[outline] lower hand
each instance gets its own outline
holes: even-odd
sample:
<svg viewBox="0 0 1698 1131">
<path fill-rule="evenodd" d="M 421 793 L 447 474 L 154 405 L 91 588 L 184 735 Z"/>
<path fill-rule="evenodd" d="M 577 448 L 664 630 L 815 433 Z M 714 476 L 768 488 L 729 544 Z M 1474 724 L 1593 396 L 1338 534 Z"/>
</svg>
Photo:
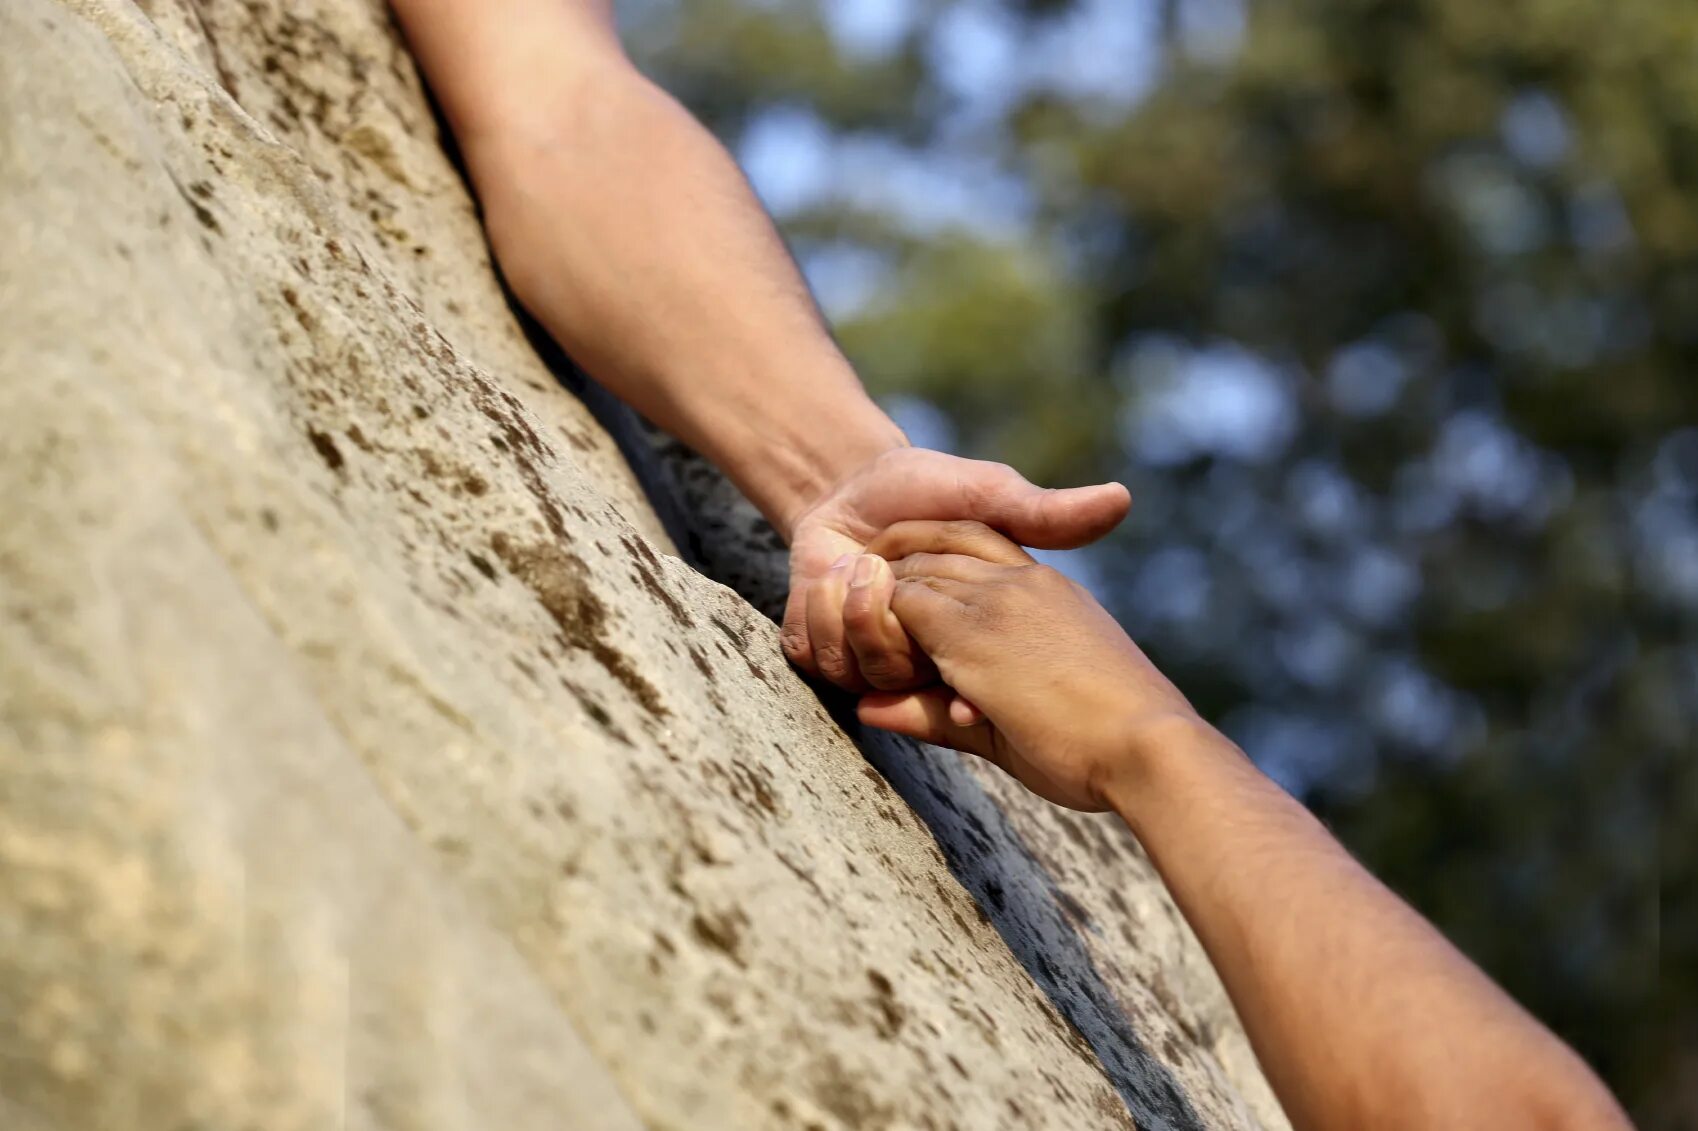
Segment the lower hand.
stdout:
<svg viewBox="0 0 1698 1131">
<path fill-rule="evenodd" d="M 975 520 L 1025 545 L 1051 549 L 1073 548 L 1097 540 L 1121 522 L 1131 501 L 1125 487 L 1115 483 L 1063 490 L 1039 489 L 1006 465 L 965 459 L 934 451 L 904 447 L 884 452 L 847 476 L 791 523 L 791 589 L 781 635 L 785 653 L 798 667 L 850 690 L 915 688 L 935 681 L 936 669 L 893 618 L 869 615 L 866 595 L 845 613 L 854 575 L 854 559 L 880 531 L 905 520 Z M 890 577 L 872 584 L 889 585 Z"/>
<path fill-rule="evenodd" d="M 1088 592 L 1053 569 L 1038 564 L 1018 546 L 982 524 L 969 522 L 902 522 L 868 544 L 869 564 L 868 570 L 889 580 L 855 589 L 850 602 L 857 616 L 894 618 L 933 662 L 947 687 L 863 696 L 858 713 L 864 723 L 983 756 L 1050 801 L 1087 812 L 1107 809 L 1109 787 L 1145 751 L 1155 748 L 1179 726 L 1191 731 L 1204 726 L 1190 705 Z M 962 709 L 957 693 L 973 703 L 983 716 Z"/>
</svg>

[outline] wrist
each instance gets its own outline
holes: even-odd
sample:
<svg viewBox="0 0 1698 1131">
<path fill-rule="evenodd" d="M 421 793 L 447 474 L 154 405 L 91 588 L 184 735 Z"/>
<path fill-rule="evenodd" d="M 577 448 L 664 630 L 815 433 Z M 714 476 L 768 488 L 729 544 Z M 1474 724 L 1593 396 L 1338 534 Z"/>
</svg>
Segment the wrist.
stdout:
<svg viewBox="0 0 1698 1131">
<path fill-rule="evenodd" d="M 1105 807 L 1114 811 L 1137 833 L 1142 836 L 1150 816 L 1172 806 L 1190 782 L 1226 767 L 1255 772 L 1246 755 L 1219 731 L 1194 714 L 1176 713 L 1139 721 L 1122 736 L 1096 787 Z"/>
<path fill-rule="evenodd" d="M 871 398 L 856 390 L 855 395 L 842 397 L 786 420 L 775 432 L 760 438 L 743 490 L 762 511 L 787 544 L 792 540 L 797 521 L 856 473 L 889 451 L 909 446 L 906 436 Z"/>
</svg>

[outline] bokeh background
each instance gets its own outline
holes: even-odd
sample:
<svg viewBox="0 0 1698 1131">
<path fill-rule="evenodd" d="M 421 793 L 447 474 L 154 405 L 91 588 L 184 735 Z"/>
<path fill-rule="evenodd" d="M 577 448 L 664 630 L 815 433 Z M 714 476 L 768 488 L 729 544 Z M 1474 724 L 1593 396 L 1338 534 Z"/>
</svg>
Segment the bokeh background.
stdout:
<svg viewBox="0 0 1698 1131">
<path fill-rule="evenodd" d="M 1133 518 L 1105 544 L 1057 561 L 1094 590 L 1205 712 L 1326 819 L 1351 848 L 1598 1067 L 1648 1128 L 1698 1127 L 1698 1008 L 1693 891 L 1698 723 L 1698 3 L 1662 0 L 628 0 L 620 16 L 641 63 L 726 140 L 779 222 L 860 372 L 918 443 L 1007 462 L 1053 486 L 1119 477 L 1135 494 Z"/>
</svg>

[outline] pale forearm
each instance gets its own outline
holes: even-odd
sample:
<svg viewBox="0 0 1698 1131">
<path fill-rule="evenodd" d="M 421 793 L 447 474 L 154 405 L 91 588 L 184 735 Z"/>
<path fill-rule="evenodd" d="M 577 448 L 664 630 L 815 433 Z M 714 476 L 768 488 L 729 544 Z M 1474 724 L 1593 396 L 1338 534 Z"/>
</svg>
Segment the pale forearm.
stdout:
<svg viewBox="0 0 1698 1131">
<path fill-rule="evenodd" d="M 517 296 L 590 374 L 662 427 L 710 457 L 786 532 L 795 512 L 848 472 L 903 439 L 871 399 L 836 346 L 778 235 L 729 155 L 691 116 L 629 65 L 603 25 L 586 21 L 583 5 L 506 0 L 503 7 L 530 20 L 521 33 L 489 16 L 463 16 L 472 0 L 399 0 L 432 82 L 454 92 L 443 99 L 480 196 L 493 249 Z M 473 48 L 458 40 L 431 51 L 430 33 L 460 20 Z M 490 62 L 480 73 L 473 55 Z"/>
<path fill-rule="evenodd" d="M 740 173 L 717 143 L 664 94 L 639 78 L 602 83 L 592 96 L 571 99 L 541 136 L 493 136 L 471 152 L 495 248 L 520 298 L 586 370 L 639 410 L 721 466 L 783 528 L 796 508 L 901 437 L 868 397 L 822 323 L 804 284 Z"/>
<path fill-rule="evenodd" d="M 1112 804 L 1139 836 L 1221 974 L 1274 1088 L 1300 1131 L 1345 1131 L 1352 1128 L 1626 1127 L 1609 1094 L 1577 1057 L 1519 1008 L 1431 927 L 1354 861 L 1307 811 L 1259 772 L 1225 739 L 1199 724 L 1176 727 L 1166 743 L 1111 788 Z"/>
</svg>

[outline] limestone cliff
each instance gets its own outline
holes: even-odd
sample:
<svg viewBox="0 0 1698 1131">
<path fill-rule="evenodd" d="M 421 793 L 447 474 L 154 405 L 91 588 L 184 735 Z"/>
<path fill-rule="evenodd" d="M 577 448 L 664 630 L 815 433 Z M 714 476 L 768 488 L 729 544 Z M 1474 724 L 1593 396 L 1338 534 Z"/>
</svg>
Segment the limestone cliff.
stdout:
<svg viewBox="0 0 1698 1131">
<path fill-rule="evenodd" d="M 4 0 L 0 14 L 0 943 L 0 1127 L 46 1129 L 997 1127 L 1283 1127 L 1215 978 L 1134 843 L 1106 820 L 1065 816 L 950 754 L 846 735 L 782 661 L 770 621 L 676 555 L 770 602 L 776 550 L 720 481 L 613 409 L 598 419 L 528 341 L 498 288 L 467 193 L 443 151 L 413 68 L 377 0 Z M 670 538 L 608 428 L 623 436 L 677 541 Z"/>
</svg>

